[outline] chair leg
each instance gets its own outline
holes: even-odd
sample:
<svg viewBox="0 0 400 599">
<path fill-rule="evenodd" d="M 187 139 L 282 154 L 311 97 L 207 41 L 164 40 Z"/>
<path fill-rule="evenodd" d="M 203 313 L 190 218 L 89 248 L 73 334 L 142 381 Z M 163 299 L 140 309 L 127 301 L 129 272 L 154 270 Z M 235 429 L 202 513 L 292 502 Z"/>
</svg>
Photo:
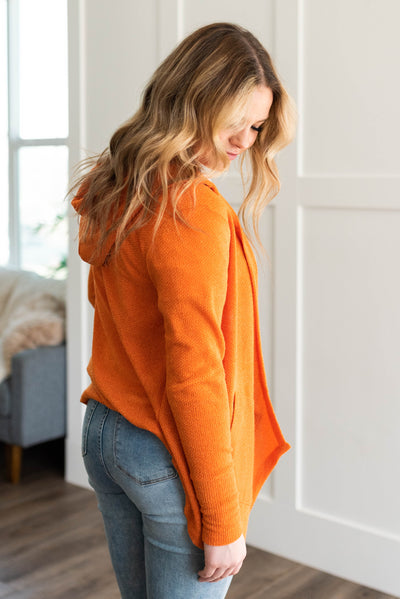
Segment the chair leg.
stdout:
<svg viewBox="0 0 400 599">
<path fill-rule="evenodd" d="M 15 445 L 6 445 L 6 461 L 7 479 L 14 484 L 18 484 L 20 480 L 21 469 L 22 461 L 22 447 Z"/>
</svg>

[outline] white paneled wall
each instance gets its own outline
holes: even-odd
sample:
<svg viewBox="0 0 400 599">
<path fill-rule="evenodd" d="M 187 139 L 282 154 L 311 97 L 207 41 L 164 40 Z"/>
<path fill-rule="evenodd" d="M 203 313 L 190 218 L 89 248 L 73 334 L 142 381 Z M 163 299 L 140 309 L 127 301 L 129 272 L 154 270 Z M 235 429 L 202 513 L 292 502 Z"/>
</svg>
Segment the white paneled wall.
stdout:
<svg viewBox="0 0 400 599">
<path fill-rule="evenodd" d="M 260 494 L 250 522 L 248 541 L 262 548 L 395 595 L 400 595 L 399 456 L 400 387 L 398 379 L 400 351 L 400 284 L 399 273 L 400 237 L 399 82 L 400 52 L 400 3 L 396 0 L 254 0 L 243 2 L 221 0 L 117 0 L 71 0 L 71 114 L 77 157 L 82 149 L 93 153 L 102 150 L 114 129 L 135 110 L 140 92 L 157 64 L 186 33 L 211 21 L 231 21 L 244 25 L 257 35 L 270 52 L 283 79 L 299 108 L 298 138 L 279 158 L 283 189 L 263 216 L 261 231 L 268 258 L 260 256 L 260 311 L 263 345 L 272 398 L 285 435 L 292 446 Z M 69 314 L 70 373 L 67 479 L 81 484 L 84 479 L 79 456 L 81 410 L 77 399 L 85 379 L 91 316 L 86 303 L 86 272 L 76 258 L 76 246 L 71 238 Z M 239 175 L 234 171 L 215 183 L 236 209 L 243 198 Z"/>
<path fill-rule="evenodd" d="M 230 0 L 204 0 L 201 2 L 188 1 L 182 3 L 182 14 L 185 34 L 207 23 L 222 21 L 227 21 L 239 24 L 244 27 L 252 31 L 268 49 L 273 49 L 274 31 L 274 2 L 271 0 L 249 0 L 245 2 L 233 2 Z"/>
<path fill-rule="evenodd" d="M 395 273 L 395 263 L 400 255 L 400 212 L 359 209 L 308 208 L 303 211 L 302 235 L 303 281 L 302 388 L 301 435 L 297 443 L 301 454 L 298 495 L 298 508 L 323 517 L 337 519 L 351 526 L 374 530 L 379 534 L 400 537 L 400 527 L 397 472 L 400 449 L 398 426 L 400 419 L 400 396 L 398 374 L 400 342 L 395 333 L 400 331 L 400 290 Z"/>
<path fill-rule="evenodd" d="M 253 542 L 294 559 L 396 595 L 400 595 L 398 568 L 400 561 L 399 470 L 400 442 L 398 432 L 400 417 L 400 387 L 398 377 L 400 352 L 399 279 L 400 172 L 398 151 L 400 88 L 399 78 L 400 42 L 395 27 L 400 18 L 400 4 L 393 1 L 355 1 L 285 0 L 276 3 L 276 56 L 278 65 L 293 87 L 299 108 L 299 129 L 296 143 L 283 160 L 284 188 L 276 204 L 274 336 L 274 388 L 290 428 L 294 423 L 293 452 L 277 471 L 277 491 L 269 501 L 260 498 L 254 510 L 249 537 Z"/>
<path fill-rule="evenodd" d="M 302 24 L 299 32 L 301 53 L 299 57 L 302 93 L 302 126 L 305 133 L 299 157 L 299 166 L 304 176 L 345 175 L 366 177 L 400 175 L 400 155 L 398 145 L 400 134 L 400 120 L 398 116 L 399 94 L 400 42 L 398 27 L 400 16 L 400 6 L 398 0 L 336 0 L 302 0 Z"/>
</svg>

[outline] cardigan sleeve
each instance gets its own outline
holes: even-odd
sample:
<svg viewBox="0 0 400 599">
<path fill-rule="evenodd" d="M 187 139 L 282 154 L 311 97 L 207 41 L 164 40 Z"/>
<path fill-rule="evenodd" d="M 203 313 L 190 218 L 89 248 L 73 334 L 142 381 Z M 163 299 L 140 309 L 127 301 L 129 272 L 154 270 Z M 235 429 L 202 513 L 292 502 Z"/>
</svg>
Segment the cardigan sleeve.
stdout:
<svg viewBox="0 0 400 599">
<path fill-rule="evenodd" d="M 189 226 L 165 216 L 147 256 L 147 266 L 157 292 L 159 309 L 164 319 L 166 362 L 166 396 L 175 421 L 202 515 L 202 529 L 203 541 L 211 545 L 221 545 L 235 541 L 243 531 L 240 519 L 239 497 L 233 463 L 230 429 L 231 417 L 223 362 L 225 346 L 221 324 L 227 290 L 230 243 L 230 230 L 228 217 L 217 210 L 199 192 L 197 204 L 188 214 Z M 218 201 L 217 195 L 212 194 L 211 200 Z"/>
</svg>

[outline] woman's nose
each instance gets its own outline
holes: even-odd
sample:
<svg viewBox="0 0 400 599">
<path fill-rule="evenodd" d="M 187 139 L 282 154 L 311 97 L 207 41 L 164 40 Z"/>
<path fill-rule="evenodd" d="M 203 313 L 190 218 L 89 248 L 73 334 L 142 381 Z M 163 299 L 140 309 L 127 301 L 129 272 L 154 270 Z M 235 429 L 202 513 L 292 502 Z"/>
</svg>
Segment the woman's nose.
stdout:
<svg viewBox="0 0 400 599">
<path fill-rule="evenodd" d="M 243 129 L 240 131 L 238 131 L 233 134 L 230 141 L 235 146 L 241 149 L 246 149 L 250 147 L 254 142 L 254 137 L 252 134 L 251 130 L 247 129 Z"/>
</svg>

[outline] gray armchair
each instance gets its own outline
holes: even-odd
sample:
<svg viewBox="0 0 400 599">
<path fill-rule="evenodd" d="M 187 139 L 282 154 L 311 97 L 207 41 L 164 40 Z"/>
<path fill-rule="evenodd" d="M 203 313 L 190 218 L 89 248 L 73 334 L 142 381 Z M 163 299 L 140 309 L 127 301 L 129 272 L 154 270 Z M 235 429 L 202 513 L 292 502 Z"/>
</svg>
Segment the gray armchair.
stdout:
<svg viewBox="0 0 400 599">
<path fill-rule="evenodd" d="M 45 346 L 23 351 L 13 356 L 12 360 L 11 375 L 0 383 L 0 440 L 7 444 L 7 469 L 10 480 L 15 483 L 19 482 L 23 449 L 44 442 L 64 437 L 66 430 L 66 419 L 65 415 L 66 407 L 66 353 L 65 344 L 55 346 Z"/>
</svg>

